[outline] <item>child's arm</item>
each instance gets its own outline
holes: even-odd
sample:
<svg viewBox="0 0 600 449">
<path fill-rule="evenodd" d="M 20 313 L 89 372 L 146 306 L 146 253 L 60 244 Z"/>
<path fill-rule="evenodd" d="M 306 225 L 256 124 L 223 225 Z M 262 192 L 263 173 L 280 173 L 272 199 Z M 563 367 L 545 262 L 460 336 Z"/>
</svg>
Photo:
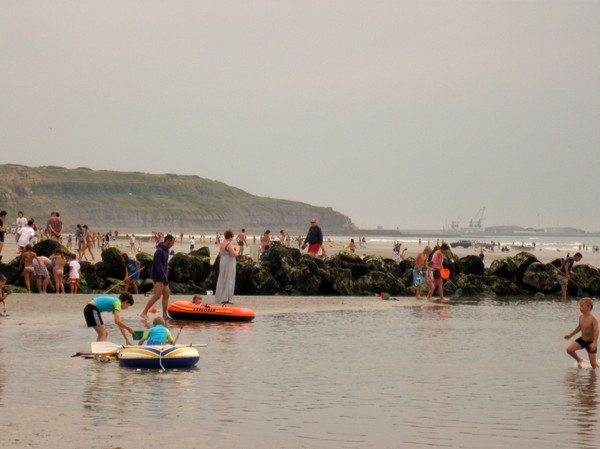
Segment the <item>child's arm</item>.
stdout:
<svg viewBox="0 0 600 449">
<path fill-rule="evenodd" d="M 114 310 L 116 311 L 114 313 L 115 323 L 119 328 L 125 340 L 127 345 L 131 345 L 132 344 L 128 337 L 127 333 L 125 332 L 128 332 L 133 336 L 135 332 L 133 329 L 121 321 L 119 311 Z"/>
<path fill-rule="evenodd" d="M 581 331 L 581 324 L 579 320 L 579 323 L 577 327 L 569 334 L 566 334 L 564 337 L 565 340 L 569 340 L 570 338 L 576 334 Z"/>
<path fill-rule="evenodd" d="M 599 323 L 597 317 L 593 316 L 592 324 L 593 330 L 594 339 L 592 344 L 590 346 L 590 351 L 594 353 L 597 349 L 598 345 L 598 341 L 600 334 L 600 328 Z"/>
</svg>

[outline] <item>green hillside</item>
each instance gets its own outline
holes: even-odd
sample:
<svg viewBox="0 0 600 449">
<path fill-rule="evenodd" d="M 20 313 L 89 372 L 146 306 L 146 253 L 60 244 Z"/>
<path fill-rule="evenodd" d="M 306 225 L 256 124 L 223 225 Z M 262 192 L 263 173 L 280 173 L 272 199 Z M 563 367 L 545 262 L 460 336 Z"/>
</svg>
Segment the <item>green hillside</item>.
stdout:
<svg viewBox="0 0 600 449">
<path fill-rule="evenodd" d="M 97 171 L 86 168 L 68 169 L 54 166 L 36 167 L 6 164 L 0 166 L 0 208 L 8 211 L 11 224 L 18 210 L 23 210 L 28 217 L 35 217 L 37 222 L 44 223 L 51 211 L 59 211 L 66 226 L 70 229 L 78 223 L 84 223 L 97 230 L 104 229 L 178 231 L 196 230 L 221 231 L 227 228 L 237 229 L 244 227 L 257 233 L 267 228 L 274 230 L 284 229 L 295 232 L 305 231 L 312 216 L 317 217 L 323 229 L 330 232 L 356 229 L 350 219 L 333 209 L 313 206 L 304 203 L 256 196 L 222 183 L 195 176 L 188 176 L 172 174 L 150 174 L 138 172 Z"/>
</svg>

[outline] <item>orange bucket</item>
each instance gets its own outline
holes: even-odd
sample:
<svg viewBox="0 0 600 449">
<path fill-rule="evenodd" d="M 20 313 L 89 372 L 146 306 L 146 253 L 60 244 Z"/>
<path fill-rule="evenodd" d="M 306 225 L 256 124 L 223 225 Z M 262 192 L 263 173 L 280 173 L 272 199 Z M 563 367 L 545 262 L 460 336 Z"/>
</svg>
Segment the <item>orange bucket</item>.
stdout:
<svg viewBox="0 0 600 449">
<path fill-rule="evenodd" d="M 440 268 L 440 274 L 442 278 L 446 280 L 449 279 L 450 275 L 450 270 L 446 268 L 442 268 L 441 270 Z"/>
</svg>

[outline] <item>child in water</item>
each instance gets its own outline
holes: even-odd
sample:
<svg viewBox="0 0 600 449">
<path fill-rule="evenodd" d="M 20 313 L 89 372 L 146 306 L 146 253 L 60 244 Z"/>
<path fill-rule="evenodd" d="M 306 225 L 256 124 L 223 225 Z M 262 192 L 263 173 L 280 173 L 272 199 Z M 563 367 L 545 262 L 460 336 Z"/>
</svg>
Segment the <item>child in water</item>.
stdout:
<svg viewBox="0 0 600 449">
<path fill-rule="evenodd" d="M 156 317 L 153 321 L 153 327 L 144 333 L 143 337 L 139 340 L 139 345 L 143 345 L 146 340 L 148 345 L 163 345 L 167 343 L 176 344 L 169 330 L 165 326 L 165 320 L 161 317 Z"/>
<path fill-rule="evenodd" d="M 4 275 L 0 275 L 0 302 L 2 303 L 3 307 L 3 316 L 7 316 L 7 305 L 6 300 L 8 295 L 9 295 L 13 292 L 9 290 L 5 291 L 4 289 L 7 279 Z"/>
<path fill-rule="evenodd" d="M 427 279 L 428 287 L 428 293 L 427 298 L 430 302 L 431 300 L 435 290 L 435 282 L 433 273 L 434 271 L 434 265 L 433 261 L 430 260 L 427 264 L 426 279 Z"/>
<path fill-rule="evenodd" d="M 581 313 L 578 326 L 569 334 L 565 335 L 563 339 L 568 340 L 580 331 L 582 335 L 567 347 L 567 353 L 576 360 L 579 367 L 582 367 L 583 359 L 577 355 L 576 351 L 583 349 L 587 351 L 592 368 L 598 368 L 597 357 L 596 359 L 597 348 L 600 331 L 598 320 L 596 316 L 591 313 L 593 306 L 593 302 L 592 298 L 587 297 L 580 299 L 579 308 Z"/>
</svg>

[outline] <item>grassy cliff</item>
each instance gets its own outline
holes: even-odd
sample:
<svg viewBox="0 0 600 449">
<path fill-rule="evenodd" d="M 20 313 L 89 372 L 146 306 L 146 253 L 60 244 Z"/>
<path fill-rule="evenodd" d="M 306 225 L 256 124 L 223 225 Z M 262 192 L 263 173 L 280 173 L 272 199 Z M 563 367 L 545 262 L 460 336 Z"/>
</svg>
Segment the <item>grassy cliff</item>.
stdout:
<svg viewBox="0 0 600 449">
<path fill-rule="evenodd" d="M 280 228 L 292 231 L 306 231 L 311 216 L 316 216 L 324 229 L 330 232 L 356 229 L 349 218 L 329 208 L 318 207 L 299 202 L 259 197 L 219 182 L 198 177 L 172 174 L 151 174 L 136 172 L 97 171 L 86 168 L 69 169 L 52 166 L 34 168 L 18 165 L 6 164 L 0 166 L 0 208 L 8 211 L 9 224 L 13 222 L 17 210 L 23 210 L 28 217 L 35 217 L 37 222 L 44 224 L 51 211 L 59 211 L 64 222 L 69 228 L 78 223 L 86 223 L 96 229 L 151 230 L 223 230 L 228 227 L 236 230 L 242 227 L 258 232 L 267 228 L 277 232 Z"/>
</svg>

